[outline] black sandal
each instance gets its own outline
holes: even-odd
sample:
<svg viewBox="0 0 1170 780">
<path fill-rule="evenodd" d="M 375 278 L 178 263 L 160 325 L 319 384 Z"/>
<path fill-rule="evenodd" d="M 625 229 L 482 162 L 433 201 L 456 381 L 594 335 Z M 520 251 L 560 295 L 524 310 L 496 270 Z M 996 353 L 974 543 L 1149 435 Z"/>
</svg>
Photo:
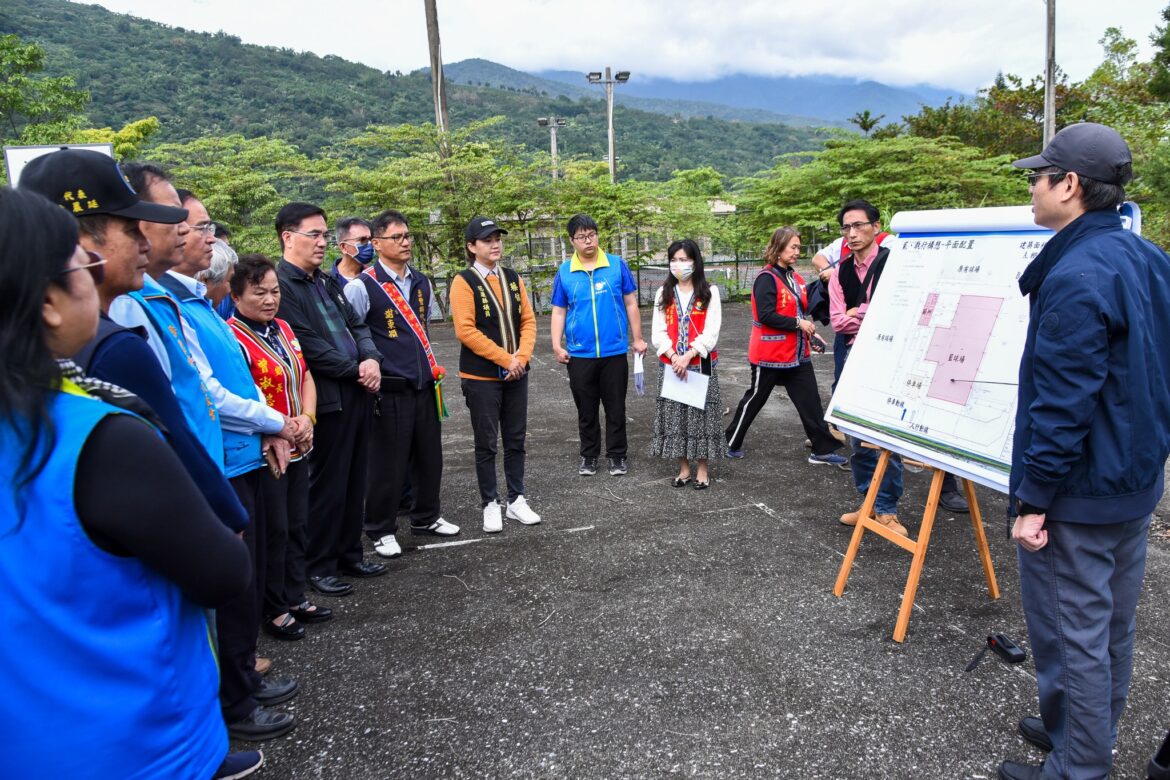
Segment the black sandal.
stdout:
<svg viewBox="0 0 1170 780">
<path fill-rule="evenodd" d="M 693 489 L 697 491 L 701 490 L 705 490 L 709 488 L 709 480 L 705 481 L 697 481 L 696 479 Z"/>
<path fill-rule="evenodd" d="M 684 478 L 676 478 L 672 482 L 672 486 L 676 488 L 683 488 L 688 484 L 692 482 L 692 480 L 690 477 Z"/>
</svg>

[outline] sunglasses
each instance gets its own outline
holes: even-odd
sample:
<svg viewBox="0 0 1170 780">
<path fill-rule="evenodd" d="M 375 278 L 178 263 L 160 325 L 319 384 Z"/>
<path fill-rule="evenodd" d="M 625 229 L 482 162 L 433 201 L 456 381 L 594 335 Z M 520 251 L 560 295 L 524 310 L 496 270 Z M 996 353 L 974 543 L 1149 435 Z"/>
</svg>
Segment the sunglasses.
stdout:
<svg viewBox="0 0 1170 780">
<path fill-rule="evenodd" d="M 90 262 L 83 265 L 76 266 L 65 269 L 58 275 L 60 277 L 72 272 L 82 270 L 88 271 L 93 279 L 95 285 L 100 285 L 104 279 L 104 266 L 108 261 L 95 251 L 84 250 L 90 261 Z"/>
</svg>

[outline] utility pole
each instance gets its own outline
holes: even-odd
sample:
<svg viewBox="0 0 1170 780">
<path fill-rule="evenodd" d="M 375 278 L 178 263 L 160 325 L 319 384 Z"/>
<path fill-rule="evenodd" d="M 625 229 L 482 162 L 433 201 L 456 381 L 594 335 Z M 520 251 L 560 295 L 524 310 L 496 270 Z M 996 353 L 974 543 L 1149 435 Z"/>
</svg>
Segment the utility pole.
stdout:
<svg viewBox="0 0 1170 780">
<path fill-rule="evenodd" d="M 613 88 L 615 83 L 626 83 L 630 77 L 630 71 L 620 71 L 611 77 L 611 68 L 607 66 L 603 74 L 599 72 L 591 72 L 587 74 L 587 80 L 592 84 L 604 84 L 606 89 L 609 157 L 609 166 L 611 183 L 616 183 L 616 162 L 613 117 Z"/>
<path fill-rule="evenodd" d="M 1055 134 L 1055 72 L 1056 68 L 1055 57 L 1055 0 L 1046 0 L 1047 11 L 1046 32 L 1046 55 L 1044 105 L 1043 146 L 1047 146 Z"/>
<path fill-rule="evenodd" d="M 449 127 L 447 99 L 440 46 L 440 37 L 436 4 L 436 0 L 424 0 L 428 41 L 429 46 L 431 75 L 436 126 L 441 133 L 448 133 Z"/>
<path fill-rule="evenodd" d="M 550 149 L 552 173 L 552 177 L 554 181 L 558 178 L 558 158 L 557 131 L 558 127 L 564 127 L 568 124 L 566 119 L 553 116 L 541 117 L 536 120 L 541 127 L 547 127 L 550 134 Z"/>
</svg>

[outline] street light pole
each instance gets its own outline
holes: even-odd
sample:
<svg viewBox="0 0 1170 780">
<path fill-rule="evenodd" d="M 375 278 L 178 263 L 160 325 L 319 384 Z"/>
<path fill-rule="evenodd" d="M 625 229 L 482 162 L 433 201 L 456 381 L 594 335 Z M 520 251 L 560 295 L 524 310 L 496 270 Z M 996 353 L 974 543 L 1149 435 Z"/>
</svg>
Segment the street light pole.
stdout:
<svg viewBox="0 0 1170 780">
<path fill-rule="evenodd" d="M 599 72 L 591 72 L 587 74 L 587 80 L 593 84 L 604 84 L 606 89 L 609 157 L 609 166 L 611 183 L 616 183 L 616 162 L 613 117 L 613 89 L 615 83 L 624 83 L 628 81 L 630 76 L 630 71 L 620 71 L 611 77 L 611 68 L 607 66 L 603 74 Z"/>
<path fill-rule="evenodd" d="M 1045 75 L 1044 106 L 1043 145 L 1047 146 L 1055 133 L 1055 0 L 1046 0 L 1047 9 L 1046 18 L 1046 52 Z"/>
<path fill-rule="evenodd" d="M 555 181 L 558 177 L 558 157 L 557 134 L 557 128 L 567 126 L 567 120 L 563 118 L 558 118 L 553 116 L 537 118 L 537 122 L 540 126 L 548 128 L 550 133 L 550 149 L 552 172 L 552 177 Z"/>
</svg>

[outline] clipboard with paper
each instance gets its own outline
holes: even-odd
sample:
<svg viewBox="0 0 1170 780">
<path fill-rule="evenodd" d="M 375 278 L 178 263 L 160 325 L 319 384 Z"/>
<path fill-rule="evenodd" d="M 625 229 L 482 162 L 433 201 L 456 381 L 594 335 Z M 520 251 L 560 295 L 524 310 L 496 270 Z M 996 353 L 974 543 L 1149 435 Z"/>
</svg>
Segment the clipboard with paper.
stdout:
<svg viewBox="0 0 1170 780">
<path fill-rule="evenodd" d="M 684 379 L 680 378 L 671 370 L 667 369 L 663 373 L 663 380 L 660 395 L 664 398 L 700 409 L 705 408 L 706 399 L 710 376 L 696 371 L 687 371 Z"/>
</svg>

